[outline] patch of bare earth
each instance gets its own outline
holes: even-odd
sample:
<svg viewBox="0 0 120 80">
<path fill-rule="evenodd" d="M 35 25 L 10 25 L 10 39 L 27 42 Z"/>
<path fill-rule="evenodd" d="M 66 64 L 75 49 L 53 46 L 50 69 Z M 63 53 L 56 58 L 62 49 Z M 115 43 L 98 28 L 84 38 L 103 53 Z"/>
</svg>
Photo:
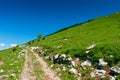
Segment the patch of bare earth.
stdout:
<svg viewBox="0 0 120 80">
<path fill-rule="evenodd" d="M 53 70 L 49 67 L 48 66 L 46 63 L 38 54 L 31 50 L 32 54 L 33 53 L 40 65 L 42 70 L 44 71 L 46 78 L 45 80 L 61 80 L 58 76 L 57 77 Z"/>
<path fill-rule="evenodd" d="M 29 55 L 28 50 L 26 50 L 25 57 L 24 67 L 22 72 L 20 76 L 20 80 L 37 80 L 35 75 L 34 74 L 34 70 L 32 58 L 30 54 Z"/>
</svg>

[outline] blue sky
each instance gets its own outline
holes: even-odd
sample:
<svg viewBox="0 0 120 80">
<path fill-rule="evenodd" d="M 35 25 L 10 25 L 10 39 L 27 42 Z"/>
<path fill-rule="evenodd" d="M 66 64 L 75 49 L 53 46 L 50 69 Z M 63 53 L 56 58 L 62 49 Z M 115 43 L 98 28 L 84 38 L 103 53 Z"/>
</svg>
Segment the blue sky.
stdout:
<svg viewBox="0 0 120 80">
<path fill-rule="evenodd" d="M 0 0 L 0 49 L 2 49 L 10 47 L 10 44 L 21 44 L 31 40 L 35 39 L 38 33 L 43 33 L 41 34 L 46 35 L 54 32 L 65 27 L 67 27 L 71 25 L 89 20 L 100 16 L 104 16 L 115 12 L 120 11 L 120 0 Z"/>
</svg>

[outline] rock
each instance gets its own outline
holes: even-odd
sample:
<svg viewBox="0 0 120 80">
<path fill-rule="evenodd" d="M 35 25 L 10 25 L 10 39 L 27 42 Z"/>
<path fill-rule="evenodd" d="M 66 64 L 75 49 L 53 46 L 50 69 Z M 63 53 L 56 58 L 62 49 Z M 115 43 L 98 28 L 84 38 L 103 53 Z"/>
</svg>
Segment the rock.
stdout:
<svg viewBox="0 0 120 80">
<path fill-rule="evenodd" d="M 113 55 L 110 55 L 111 58 L 113 58 Z"/>
<path fill-rule="evenodd" d="M 93 49 L 96 45 L 97 44 L 93 44 L 88 47 L 87 46 L 88 51 L 89 49 Z"/>
<path fill-rule="evenodd" d="M 56 60 L 59 56 L 59 54 L 57 54 L 53 57 L 55 57 Z"/>
<path fill-rule="evenodd" d="M 34 46 L 30 48 L 33 50 L 39 49 L 39 47 L 34 47 Z"/>
<path fill-rule="evenodd" d="M 104 66 L 105 66 L 109 63 L 108 62 L 104 62 L 104 60 L 103 59 L 99 59 L 99 65 Z"/>
<path fill-rule="evenodd" d="M 0 78 L 0 80 L 2 80 L 9 77 L 9 75 L 1 75 Z"/>
<path fill-rule="evenodd" d="M 116 80 L 116 77 L 110 76 L 110 80 Z"/>
<path fill-rule="evenodd" d="M 96 77 L 96 76 L 95 72 L 92 72 L 90 73 L 91 77 Z"/>
<path fill-rule="evenodd" d="M 55 65 L 53 64 L 49 66 L 51 67 L 51 68 Z"/>
<path fill-rule="evenodd" d="M 63 39 L 66 41 L 68 39 Z"/>
<path fill-rule="evenodd" d="M 62 48 L 60 47 L 62 46 L 57 46 L 58 49 Z"/>
<path fill-rule="evenodd" d="M 86 54 L 90 52 L 90 50 L 88 50 L 85 52 Z"/>
<path fill-rule="evenodd" d="M 87 60 L 83 62 L 82 61 L 81 66 L 84 68 L 82 69 L 86 69 L 87 66 L 91 66 L 91 62 Z"/>
<path fill-rule="evenodd" d="M 70 56 L 67 60 L 71 61 L 72 59 Z"/>
<path fill-rule="evenodd" d="M 117 65 L 116 67 L 111 67 L 111 69 L 109 70 L 116 72 L 116 73 L 120 73 L 120 69 Z"/>
<path fill-rule="evenodd" d="M 74 68 L 75 66 L 75 62 L 73 61 L 71 61 L 71 64 Z"/>
<path fill-rule="evenodd" d="M 99 70 L 98 69 L 94 70 L 94 71 L 90 73 L 91 77 L 96 77 L 96 75 L 100 76 L 102 78 L 106 77 L 105 76 L 106 71 L 104 70 Z"/>
<path fill-rule="evenodd" d="M 0 73 L 3 73 L 5 71 L 2 69 L 1 68 Z"/>
<path fill-rule="evenodd" d="M 65 71 L 66 69 L 66 67 L 64 65 L 62 70 Z"/>
<path fill-rule="evenodd" d="M 79 74 L 77 75 L 81 77 L 81 73 L 77 73 Z"/>
<path fill-rule="evenodd" d="M 66 58 L 66 55 L 64 54 L 61 55 L 62 58 Z"/>
<path fill-rule="evenodd" d="M 77 74 L 77 70 L 74 68 L 72 68 L 68 71 L 72 74 Z"/>
</svg>

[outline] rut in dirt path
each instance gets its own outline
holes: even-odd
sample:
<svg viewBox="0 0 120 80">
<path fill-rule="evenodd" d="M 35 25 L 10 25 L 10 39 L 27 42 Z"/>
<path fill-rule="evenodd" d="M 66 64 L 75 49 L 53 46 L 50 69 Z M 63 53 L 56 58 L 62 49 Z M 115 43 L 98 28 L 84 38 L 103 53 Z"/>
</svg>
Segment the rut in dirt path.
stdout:
<svg viewBox="0 0 120 80">
<path fill-rule="evenodd" d="M 56 75 L 52 69 L 51 70 L 49 66 L 48 68 L 48 66 L 44 60 L 36 53 L 34 51 L 30 50 L 34 55 L 39 63 L 41 67 L 41 68 L 44 72 L 46 76 L 46 79 L 44 80 L 62 80 L 57 76 Z"/>
<path fill-rule="evenodd" d="M 29 55 L 28 50 L 26 50 L 25 53 L 25 58 L 24 67 L 22 72 L 20 76 L 20 80 L 36 80 L 36 76 L 34 76 L 34 70 L 32 58 L 30 54 Z"/>
</svg>

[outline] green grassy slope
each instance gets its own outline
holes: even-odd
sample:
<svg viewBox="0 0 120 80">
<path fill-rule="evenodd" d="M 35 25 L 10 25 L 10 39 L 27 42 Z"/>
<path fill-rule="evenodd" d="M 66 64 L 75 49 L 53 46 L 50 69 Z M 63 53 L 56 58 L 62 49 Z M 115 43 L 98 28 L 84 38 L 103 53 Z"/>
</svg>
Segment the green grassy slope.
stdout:
<svg viewBox="0 0 120 80">
<path fill-rule="evenodd" d="M 22 49 L 18 47 L 14 48 L 16 49 L 12 48 L 6 50 L 0 51 L 0 62 L 2 62 L 2 65 L 0 65 L 0 76 L 4 75 L 8 75 L 10 77 L 8 77 L 3 80 L 15 80 L 19 79 L 19 75 L 22 71 L 22 70 L 24 63 L 24 53 L 22 53 L 22 55 L 18 53 L 22 50 Z"/>
<path fill-rule="evenodd" d="M 37 41 L 35 41 L 31 44 L 34 45 L 46 45 L 52 47 L 55 51 L 57 53 L 61 53 L 67 51 L 65 50 L 76 49 L 81 49 L 81 48 L 83 49 L 92 44 L 103 44 L 107 43 L 111 44 L 118 43 L 120 40 L 120 13 L 116 13 L 108 16 L 98 18 L 86 23 L 80 25 L 74 26 L 76 27 L 69 28 L 66 30 L 61 31 L 61 32 L 56 33 L 46 37 L 45 39 L 40 41 L 41 42 Z M 58 46 L 62 46 L 61 47 L 60 49 L 55 48 Z M 63 39 L 67 39 L 66 41 Z"/>
</svg>

